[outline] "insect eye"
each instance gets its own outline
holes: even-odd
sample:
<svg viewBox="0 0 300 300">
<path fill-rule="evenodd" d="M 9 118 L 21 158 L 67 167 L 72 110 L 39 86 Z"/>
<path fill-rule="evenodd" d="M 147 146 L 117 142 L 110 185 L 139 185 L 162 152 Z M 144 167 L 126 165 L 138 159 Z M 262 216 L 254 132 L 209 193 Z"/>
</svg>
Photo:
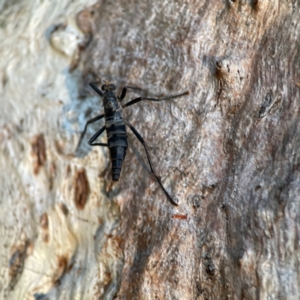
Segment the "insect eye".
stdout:
<svg viewBox="0 0 300 300">
<path fill-rule="evenodd" d="M 115 90 L 115 85 L 111 84 L 109 86 L 110 91 L 111 90 Z"/>
<path fill-rule="evenodd" d="M 104 91 L 106 90 L 106 84 L 104 84 L 103 86 L 102 84 L 101 90 Z"/>
</svg>

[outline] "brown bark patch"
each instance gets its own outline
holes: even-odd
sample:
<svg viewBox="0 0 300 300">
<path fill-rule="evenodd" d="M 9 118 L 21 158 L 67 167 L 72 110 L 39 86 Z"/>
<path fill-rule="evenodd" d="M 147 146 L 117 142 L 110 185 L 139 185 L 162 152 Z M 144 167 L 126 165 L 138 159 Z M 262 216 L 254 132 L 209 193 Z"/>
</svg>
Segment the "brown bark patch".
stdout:
<svg viewBox="0 0 300 300">
<path fill-rule="evenodd" d="M 14 247 L 12 256 L 11 257 L 9 263 L 9 271 L 10 283 L 10 287 L 13 288 L 17 282 L 21 273 L 22 273 L 24 267 L 24 263 L 27 255 L 27 249 L 29 245 L 29 241 L 25 241 L 25 243 L 18 246 Z"/>
<path fill-rule="evenodd" d="M 33 168 L 34 174 L 36 175 L 38 174 L 41 167 L 45 165 L 44 164 L 47 158 L 46 155 L 46 148 L 44 136 L 43 134 L 37 134 L 32 141 L 31 145 L 32 147 L 32 155 L 34 159 Z"/>
<path fill-rule="evenodd" d="M 65 216 L 67 216 L 69 212 L 68 209 L 66 205 L 62 203 L 60 203 L 60 207 Z"/>
<path fill-rule="evenodd" d="M 84 209 L 85 205 L 87 201 L 90 190 L 88 180 L 86 175 L 86 171 L 83 169 L 81 170 L 76 172 L 74 179 L 75 192 L 75 196 L 74 201 L 77 208 L 78 209 L 80 210 Z"/>
<path fill-rule="evenodd" d="M 187 215 L 179 214 L 175 214 L 171 217 L 174 219 L 185 220 L 187 219 Z"/>
<path fill-rule="evenodd" d="M 69 258 L 67 256 L 63 255 L 62 255 L 58 257 L 58 264 L 57 262 L 58 269 L 55 277 L 54 278 L 54 283 L 56 286 L 61 284 L 61 279 L 66 272 L 69 271 L 68 262 L 69 264 Z"/>
<path fill-rule="evenodd" d="M 43 230 L 42 237 L 43 241 L 46 243 L 50 242 L 49 241 L 49 234 L 48 230 L 49 226 L 49 221 L 47 213 L 44 213 L 40 218 L 40 225 Z"/>
</svg>

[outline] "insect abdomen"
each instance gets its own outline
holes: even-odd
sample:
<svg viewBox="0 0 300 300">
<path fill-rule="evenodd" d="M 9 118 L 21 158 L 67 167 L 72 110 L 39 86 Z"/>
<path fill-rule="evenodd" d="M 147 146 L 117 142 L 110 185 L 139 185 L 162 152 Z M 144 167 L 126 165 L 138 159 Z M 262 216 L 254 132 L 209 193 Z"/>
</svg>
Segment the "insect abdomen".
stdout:
<svg viewBox="0 0 300 300">
<path fill-rule="evenodd" d="M 119 179 L 122 167 L 122 164 L 126 154 L 126 148 L 124 147 L 112 147 L 111 149 L 110 147 L 110 152 L 112 164 L 112 180 L 114 181 L 118 181 Z"/>
<path fill-rule="evenodd" d="M 120 176 L 123 160 L 125 159 L 126 151 L 128 144 L 127 140 L 126 129 L 123 119 L 119 119 L 115 120 L 108 121 L 108 119 L 106 123 L 106 127 L 108 142 L 108 146 L 110 153 L 112 164 L 112 181 L 118 181 Z"/>
</svg>

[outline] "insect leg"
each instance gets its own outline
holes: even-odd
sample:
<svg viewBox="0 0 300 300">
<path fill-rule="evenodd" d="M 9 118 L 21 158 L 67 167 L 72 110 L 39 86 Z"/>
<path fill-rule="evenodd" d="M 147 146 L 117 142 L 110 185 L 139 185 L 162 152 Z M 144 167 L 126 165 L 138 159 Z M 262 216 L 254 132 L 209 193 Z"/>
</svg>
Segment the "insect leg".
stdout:
<svg viewBox="0 0 300 300">
<path fill-rule="evenodd" d="M 101 96 L 103 96 L 104 95 L 102 91 L 95 85 L 101 83 L 99 82 L 92 82 L 88 84 Z"/>
<path fill-rule="evenodd" d="M 102 114 L 93 118 L 88 121 L 87 122 L 85 126 L 84 130 L 81 135 L 77 146 L 76 150 L 78 149 L 84 136 L 86 132 L 87 128 L 88 125 L 101 119 L 104 117 L 104 114 Z"/>
<path fill-rule="evenodd" d="M 160 101 L 167 100 L 183 96 L 189 94 L 189 91 L 187 91 L 185 92 L 177 95 L 173 95 L 161 98 L 153 98 L 139 97 L 130 101 L 127 103 L 123 105 L 123 109 L 124 108 L 139 102 L 143 100 L 158 102 Z"/>
<path fill-rule="evenodd" d="M 144 147 L 147 157 L 151 171 L 155 177 L 161 188 L 167 197 L 168 199 L 172 204 L 177 206 L 178 204 L 174 202 L 170 195 L 168 193 L 163 186 L 161 181 L 158 175 L 157 176 L 153 166 L 146 144 L 144 140 L 140 134 L 138 132 L 128 121 L 124 119 L 125 124 L 130 128 L 138 139 L 142 144 Z"/>
<path fill-rule="evenodd" d="M 127 90 L 128 89 L 138 90 L 142 90 L 142 89 L 138 87 L 124 86 L 124 89 L 123 87 L 122 92 L 120 97 L 120 101 L 121 101 L 125 98 Z"/>
<path fill-rule="evenodd" d="M 97 133 L 93 135 L 89 141 L 88 144 L 92 146 L 108 146 L 108 144 L 104 143 L 93 143 L 104 131 L 106 127 L 104 126 L 97 132 L 95 132 Z"/>
</svg>

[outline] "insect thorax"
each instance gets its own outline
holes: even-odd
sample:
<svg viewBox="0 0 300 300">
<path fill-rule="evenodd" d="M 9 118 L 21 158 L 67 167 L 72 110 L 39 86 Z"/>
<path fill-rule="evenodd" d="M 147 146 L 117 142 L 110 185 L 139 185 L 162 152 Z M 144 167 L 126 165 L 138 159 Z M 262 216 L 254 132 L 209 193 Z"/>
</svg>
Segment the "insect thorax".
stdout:
<svg viewBox="0 0 300 300">
<path fill-rule="evenodd" d="M 117 96 L 111 91 L 106 91 L 103 98 L 103 105 L 106 112 L 113 111 L 115 111 L 121 108 L 121 107 L 118 100 Z"/>
</svg>

